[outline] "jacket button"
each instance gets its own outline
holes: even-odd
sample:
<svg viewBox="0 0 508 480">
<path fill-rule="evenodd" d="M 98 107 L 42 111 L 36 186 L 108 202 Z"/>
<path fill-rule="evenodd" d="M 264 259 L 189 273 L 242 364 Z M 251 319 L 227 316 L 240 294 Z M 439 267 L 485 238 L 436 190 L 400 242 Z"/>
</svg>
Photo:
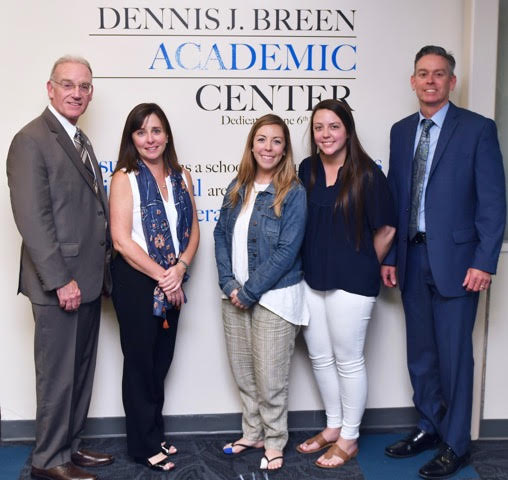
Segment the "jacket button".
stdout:
<svg viewBox="0 0 508 480">
<path fill-rule="evenodd" d="M 257 221 L 254 221 L 253 224 L 255 226 L 257 226 Z"/>
<path fill-rule="evenodd" d="M 254 243 L 256 243 L 257 239 L 256 241 L 256 238 L 253 238 L 252 241 Z"/>
<path fill-rule="evenodd" d="M 100 246 L 104 246 L 105 245 L 105 241 L 100 241 Z"/>
<path fill-rule="evenodd" d="M 102 216 L 104 212 L 100 210 L 97 212 L 98 216 Z"/>
<path fill-rule="evenodd" d="M 257 254 L 255 253 L 252 254 L 254 255 L 252 256 L 257 257 Z"/>
</svg>

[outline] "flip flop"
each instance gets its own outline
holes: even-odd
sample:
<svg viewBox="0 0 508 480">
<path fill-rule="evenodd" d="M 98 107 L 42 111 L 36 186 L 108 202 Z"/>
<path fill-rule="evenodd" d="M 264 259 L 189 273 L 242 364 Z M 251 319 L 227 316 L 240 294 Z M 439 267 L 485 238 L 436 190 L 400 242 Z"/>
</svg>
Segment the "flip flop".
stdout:
<svg viewBox="0 0 508 480">
<path fill-rule="evenodd" d="M 155 463 L 151 463 L 148 458 L 136 457 L 135 459 L 136 463 L 142 464 L 152 470 L 160 472 L 168 472 L 174 469 L 175 465 L 170 461 L 168 457 L 166 457 Z"/>
<path fill-rule="evenodd" d="M 324 457 L 325 459 L 329 459 L 335 456 L 340 457 L 344 462 L 333 465 L 327 465 L 319 463 L 317 459 L 315 462 L 315 465 L 321 468 L 328 469 L 338 468 L 344 465 L 358 454 L 359 450 L 357 448 L 349 455 L 336 444 L 335 443 L 325 452 Z"/>
<path fill-rule="evenodd" d="M 276 460 L 283 459 L 283 456 L 277 456 L 271 459 L 267 459 L 269 458 L 265 455 L 261 458 L 260 469 L 267 470 L 268 470 L 268 465 L 272 462 Z M 281 466 L 277 468 L 273 469 L 269 469 L 272 470 L 278 470 L 282 468 L 283 464 L 281 464 Z"/>
<path fill-rule="evenodd" d="M 300 447 L 300 445 L 297 446 L 296 449 L 299 453 L 306 454 L 311 454 L 320 451 L 325 448 L 332 446 L 335 442 L 329 442 L 323 437 L 322 433 L 318 433 L 318 434 L 308 439 L 304 442 L 306 445 L 310 445 L 314 442 L 318 444 L 318 447 L 310 450 L 305 450 Z"/>
<path fill-rule="evenodd" d="M 239 455 L 248 451 L 252 449 L 258 449 L 263 447 L 256 447 L 252 445 L 249 445 L 238 442 L 234 442 L 226 445 L 223 448 L 223 453 L 227 455 Z M 244 449 L 239 452 L 234 453 L 234 447 L 236 446 L 241 447 Z"/>
</svg>

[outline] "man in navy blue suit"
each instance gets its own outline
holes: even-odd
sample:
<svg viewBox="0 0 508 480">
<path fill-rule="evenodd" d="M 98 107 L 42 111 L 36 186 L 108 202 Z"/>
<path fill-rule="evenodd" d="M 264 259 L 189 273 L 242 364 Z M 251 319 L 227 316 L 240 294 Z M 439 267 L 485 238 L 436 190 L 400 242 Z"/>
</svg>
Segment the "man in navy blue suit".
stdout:
<svg viewBox="0 0 508 480">
<path fill-rule="evenodd" d="M 420 476 L 427 479 L 438 479 L 451 476 L 467 463 L 469 454 L 473 375 L 472 334 L 480 291 L 488 289 L 495 271 L 503 237 L 506 213 L 504 172 L 495 123 L 480 115 L 458 107 L 449 101 L 449 95 L 456 85 L 454 57 L 440 46 L 425 46 L 417 53 L 410 83 L 419 101 L 420 111 L 394 124 L 391 131 L 389 181 L 397 207 L 398 219 L 397 238 L 381 269 L 383 283 L 388 287 L 400 286 L 406 319 L 408 368 L 414 392 L 413 400 L 420 417 L 417 427 L 408 437 L 385 448 L 385 453 L 393 457 L 404 458 L 441 445 L 439 453 L 419 470 Z"/>
</svg>

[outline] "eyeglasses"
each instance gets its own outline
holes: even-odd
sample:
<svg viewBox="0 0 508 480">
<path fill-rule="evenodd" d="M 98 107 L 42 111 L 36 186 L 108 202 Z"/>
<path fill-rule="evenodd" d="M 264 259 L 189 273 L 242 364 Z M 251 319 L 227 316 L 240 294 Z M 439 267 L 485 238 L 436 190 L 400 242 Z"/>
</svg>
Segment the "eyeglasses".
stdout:
<svg viewBox="0 0 508 480">
<path fill-rule="evenodd" d="M 88 95 L 92 92 L 93 86 L 91 83 L 87 83 L 75 84 L 70 81 L 66 80 L 61 82 L 51 79 L 51 82 L 55 83 L 62 87 L 63 91 L 69 92 L 73 91 L 78 87 L 80 93 L 84 95 Z"/>
</svg>

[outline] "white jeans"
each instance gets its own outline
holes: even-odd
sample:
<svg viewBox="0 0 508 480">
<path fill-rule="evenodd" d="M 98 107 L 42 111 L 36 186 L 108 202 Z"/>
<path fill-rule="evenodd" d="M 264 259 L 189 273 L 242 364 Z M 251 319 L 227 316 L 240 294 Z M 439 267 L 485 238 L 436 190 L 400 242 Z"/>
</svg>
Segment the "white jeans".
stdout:
<svg viewBox="0 0 508 480">
<path fill-rule="evenodd" d="M 314 373 L 326 412 L 328 428 L 342 428 L 341 437 L 345 439 L 356 439 L 359 435 L 359 428 L 367 400 L 367 377 L 363 352 L 367 329 L 376 297 L 368 297 L 339 290 L 320 291 L 314 290 L 305 284 L 306 298 L 311 315 L 309 326 L 303 329 Z"/>
</svg>

